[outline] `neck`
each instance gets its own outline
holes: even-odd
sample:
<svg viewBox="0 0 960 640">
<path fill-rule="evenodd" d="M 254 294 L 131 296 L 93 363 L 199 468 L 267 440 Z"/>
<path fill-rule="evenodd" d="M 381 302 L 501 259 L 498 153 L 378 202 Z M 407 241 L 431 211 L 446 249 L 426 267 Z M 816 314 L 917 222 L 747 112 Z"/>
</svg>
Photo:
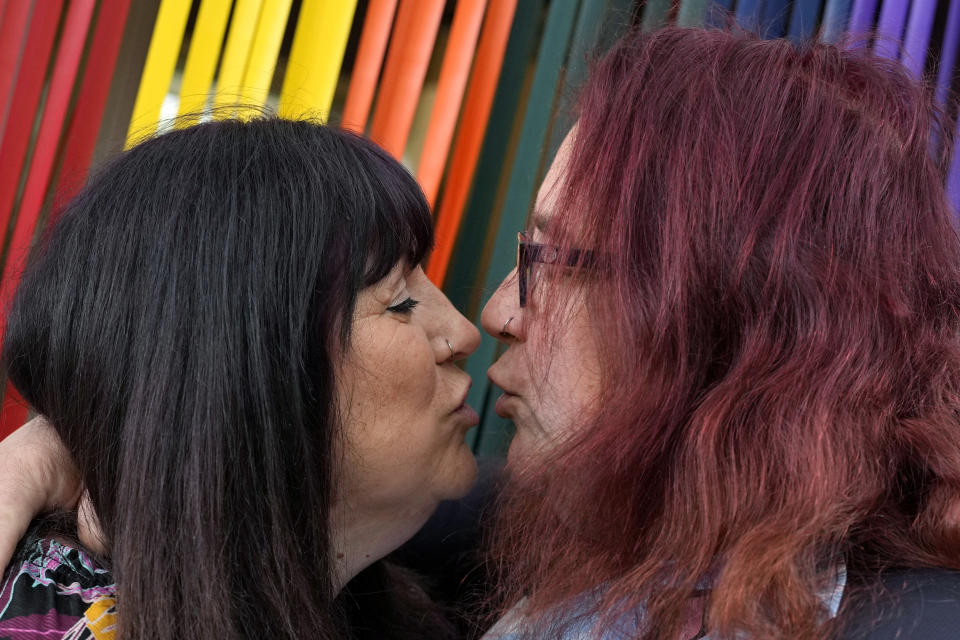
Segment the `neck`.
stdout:
<svg viewBox="0 0 960 640">
<path fill-rule="evenodd" d="M 332 524 L 332 551 L 334 575 L 333 585 L 337 593 L 360 572 L 397 549 L 410 539 L 423 525 L 431 515 L 432 510 L 422 513 L 406 513 L 399 517 L 397 513 L 363 514 L 344 505 L 334 508 L 334 516 Z"/>
</svg>

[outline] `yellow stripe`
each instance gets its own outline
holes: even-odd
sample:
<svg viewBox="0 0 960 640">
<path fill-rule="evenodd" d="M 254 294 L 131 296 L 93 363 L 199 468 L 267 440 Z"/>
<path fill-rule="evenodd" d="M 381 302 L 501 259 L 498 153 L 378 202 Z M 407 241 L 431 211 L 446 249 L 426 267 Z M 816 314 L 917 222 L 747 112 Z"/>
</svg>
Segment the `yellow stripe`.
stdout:
<svg viewBox="0 0 960 640">
<path fill-rule="evenodd" d="M 264 0 L 242 85 L 244 91 L 243 100 L 244 105 L 261 106 L 265 104 L 268 95 L 287 21 L 292 0 Z M 242 109 L 239 115 L 243 115 Z"/>
<path fill-rule="evenodd" d="M 232 2 L 228 0 L 203 0 L 198 15 L 185 65 L 180 94 L 179 114 L 198 114 L 203 110 L 206 104 L 221 49 Z M 186 120 L 181 120 L 178 125 L 188 124 Z"/>
<path fill-rule="evenodd" d="M 344 52 L 350 32 L 357 0 L 304 0 L 299 19 L 281 97 L 279 112 L 284 117 L 296 117 L 309 113 L 327 119 L 339 78 Z"/>
<path fill-rule="evenodd" d="M 163 0 L 158 12 L 128 131 L 126 143 L 128 147 L 138 139 L 154 133 L 160 116 L 163 100 L 168 91 L 178 56 L 191 6 L 191 0 Z"/>
<path fill-rule="evenodd" d="M 242 84 L 247 65 L 251 45 L 260 15 L 263 0 L 237 0 L 225 47 L 217 83 L 217 90 L 214 101 L 214 107 L 220 108 L 235 104 L 242 95 Z M 218 112 L 218 116 L 227 115 Z"/>
</svg>

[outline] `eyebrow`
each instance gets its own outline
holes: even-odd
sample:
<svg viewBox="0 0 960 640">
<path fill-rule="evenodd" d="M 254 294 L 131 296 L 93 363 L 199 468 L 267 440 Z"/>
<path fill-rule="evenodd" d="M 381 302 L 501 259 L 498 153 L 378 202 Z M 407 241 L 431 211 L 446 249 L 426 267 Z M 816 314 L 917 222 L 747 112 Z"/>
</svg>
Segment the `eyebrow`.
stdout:
<svg viewBox="0 0 960 640">
<path fill-rule="evenodd" d="M 547 230 L 550 224 L 550 218 L 546 213 L 541 210 L 534 210 L 531 218 L 531 222 L 534 228 L 543 232 Z"/>
</svg>

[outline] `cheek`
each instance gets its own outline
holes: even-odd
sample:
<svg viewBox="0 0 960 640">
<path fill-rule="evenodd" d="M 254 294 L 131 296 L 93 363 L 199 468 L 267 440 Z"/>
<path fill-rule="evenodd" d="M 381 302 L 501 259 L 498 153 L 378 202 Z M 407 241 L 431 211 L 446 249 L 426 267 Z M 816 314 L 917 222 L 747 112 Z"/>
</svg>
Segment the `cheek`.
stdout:
<svg viewBox="0 0 960 640">
<path fill-rule="evenodd" d="M 578 429 L 596 409 L 601 389 L 601 377 L 602 369 L 592 324 L 584 314 L 578 314 L 568 320 L 562 334 L 554 338 L 552 349 L 548 349 L 549 356 L 544 362 L 533 365 L 531 371 L 537 395 L 538 413 L 545 433 L 552 438 L 561 438 L 572 430 Z"/>
<path fill-rule="evenodd" d="M 348 430 L 352 440 L 361 449 L 380 449 L 408 438 L 413 422 L 429 418 L 439 385 L 435 362 L 427 340 L 413 336 L 410 340 L 394 340 L 392 348 L 364 354 L 358 361 L 352 382 L 347 420 L 352 427 Z"/>
<path fill-rule="evenodd" d="M 350 390 L 345 395 L 345 444 L 343 489 L 349 494 L 353 505 L 378 509 L 400 505 L 420 493 L 429 478 L 444 441 L 440 438 L 438 397 L 442 397 L 442 385 L 432 348 L 422 334 L 402 331 L 382 349 L 373 348 L 375 344 L 358 350 L 346 366 L 345 384 Z"/>
</svg>

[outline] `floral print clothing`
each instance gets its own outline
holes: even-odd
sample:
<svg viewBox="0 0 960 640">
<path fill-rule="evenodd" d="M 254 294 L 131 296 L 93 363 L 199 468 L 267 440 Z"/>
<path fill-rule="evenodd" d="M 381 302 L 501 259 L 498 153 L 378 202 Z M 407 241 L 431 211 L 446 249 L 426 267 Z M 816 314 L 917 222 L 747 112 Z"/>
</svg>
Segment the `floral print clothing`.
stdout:
<svg viewBox="0 0 960 640">
<path fill-rule="evenodd" d="M 7 568 L 0 586 L 0 640 L 114 640 L 116 613 L 115 604 L 115 583 L 110 573 L 96 564 L 90 556 L 81 550 L 61 543 L 53 539 L 29 536 L 22 541 L 13 561 Z"/>
</svg>

